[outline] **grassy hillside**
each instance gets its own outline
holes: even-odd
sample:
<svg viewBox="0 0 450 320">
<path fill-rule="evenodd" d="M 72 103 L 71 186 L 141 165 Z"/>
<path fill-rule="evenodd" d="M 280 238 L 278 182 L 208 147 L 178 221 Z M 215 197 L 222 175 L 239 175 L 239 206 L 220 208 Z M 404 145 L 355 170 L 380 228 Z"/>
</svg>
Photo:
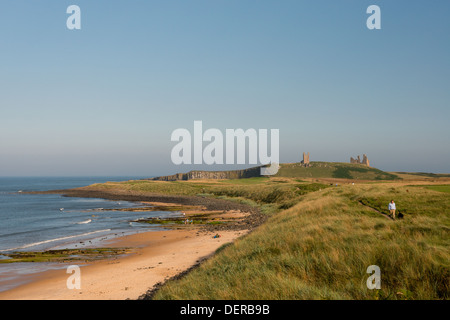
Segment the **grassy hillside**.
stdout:
<svg viewBox="0 0 450 320">
<path fill-rule="evenodd" d="M 302 184 L 309 190 L 290 199 L 296 203 L 290 209 L 273 212 L 269 220 L 252 233 L 230 245 L 220 249 L 214 257 L 180 280 L 169 281 L 156 295 L 154 299 L 448 299 L 450 290 L 450 198 L 447 193 L 431 190 L 426 187 L 387 183 L 383 184 L 349 184 L 337 187 L 322 188 L 310 187 L 314 184 Z M 236 184 L 236 197 L 262 203 L 270 198 L 272 205 L 278 206 L 286 202 L 285 191 L 289 198 L 296 192 L 292 187 L 300 185 L 296 180 L 288 179 L 283 183 L 272 178 L 268 181 L 254 181 L 249 185 Z M 369 290 L 365 284 L 369 275 L 365 272 L 370 264 L 381 267 L 382 290 Z M 394 221 L 381 215 L 391 198 L 395 199 L 397 206 L 406 215 L 403 219 Z M 229 197 L 234 197 L 227 187 L 231 182 L 204 185 L 207 192 L 222 190 Z M 254 187 L 263 191 L 261 196 L 253 193 Z M 271 191 L 277 190 L 277 197 L 268 197 Z"/>
<path fill-rule="evenodd" d="M 301 163 L 294 163 L 280 164 L 280 169 L 275 177 L 317 178 L 330 179 L 334 179 L 369 180 L 395 180 L 402 179 L 399 174 L 385 172 L 381 170 L 360 164 L 354 164 L 338 162 L 311 162 L 309 167 L 302 166 Z M 251 181 L 252 177 L 259 177 L 260 173 L 260 167 L 255 167 L 244 170 L 220 171 L 192 171 L 188 173 L 165 176 L 154 178 L 152 180 L 168 181 L 195 180 L 207 180 L 230 179 L 230 180 L 243 179 L 243 181 Z"/>
<path fill-rule="evenodd" d="M 359 180 L 394 180 L 400 178 L 394 174 L 385 172 L 378 169 L 358 164 L 353 164 L 334 162 L 311 162 L 309 167 L 303 167 L 300 163 L 286 164 L 281 164 L 280 167 L 281 167 L 276 176 L 279 177 L 288 177 L 311 178 L 337 178 Z"/>
</svg>

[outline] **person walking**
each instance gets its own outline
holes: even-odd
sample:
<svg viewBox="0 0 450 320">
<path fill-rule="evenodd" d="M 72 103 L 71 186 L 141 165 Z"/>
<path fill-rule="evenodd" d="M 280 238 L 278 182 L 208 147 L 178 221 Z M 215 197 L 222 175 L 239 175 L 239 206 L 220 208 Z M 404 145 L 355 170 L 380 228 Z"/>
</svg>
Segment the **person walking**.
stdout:
<svg viewBox="0 0 450 320">
<path fill-rule="evenodd" d="M 388 207 L 390 214 L 395 221 L 395 216 L 396 206 L 394 200 L 390 200 L 392 201 L 390 202 Z"/>
</svg>

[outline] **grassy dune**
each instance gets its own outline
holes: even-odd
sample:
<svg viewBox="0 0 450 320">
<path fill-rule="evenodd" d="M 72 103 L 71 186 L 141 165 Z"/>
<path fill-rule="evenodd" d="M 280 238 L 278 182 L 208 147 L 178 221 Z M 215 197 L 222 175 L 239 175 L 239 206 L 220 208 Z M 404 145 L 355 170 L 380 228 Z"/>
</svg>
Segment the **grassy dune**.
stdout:
<svg viewBox="0 0 450 320">
<path fill-rule="evenodd" d="M 181 279 L 169 281 L 155 294 L 154 299 L 448 299 L 450 290 L 450 198 L 448 194 L 448 182 L 431 185 L 416 185 L 414 181 L 400 182 L 396 181 L 373 183 L 340 183 L 337 187 L 329 183 L 315 179 L 308 182 L 293 178 L 279 177 L 239 180 L 158 182 L 154 181 L 144 181 L 113 183 L 102 187 L 126 189 L 135 191 L 218 197 L 247 203 L 258 207 L 270 217 L 268 221 L 248 235 L 225 247 L 219 249 L 216 255 Z M 365 272 L 370 265 L 378 265 L 381 270 L 381 290 L 369 290 L 365 284 L 369 275 Z M 387 206 L 391 199 L 395 200 L 398 209 L 404 214 L 404 218 L 393 221 L 382 214 L 388 213 Z"/>
<path fill-rule="evenodd" d="M 246 237 L 223 249 L 199 268 L 180 280 L 168 282 L 156 295 L 154 299 L 448 299 L 450 286 L 450 225 L 449 216 L 450 198 L 444 193 L 433 191 L 423 187 L 394 186 L 387 184 L 371 185 L 348 185 L 314 191 L 297 198 L 298 202 L 292 207 L 274 214 L 268 222 Z M 382 212 L 391 198 L 396 199 L 397 206 L 405 212 L 405 219 L 393 221 L 372 210 L 371 206 Z M 365 284 L 369 275 L 365 272 L 370 265 L 377 265 L 381 268 L 382 290 L 369 290 Z M 359 204 L 360 199 L 370 199 L 371 207 Z"/>
</svg>

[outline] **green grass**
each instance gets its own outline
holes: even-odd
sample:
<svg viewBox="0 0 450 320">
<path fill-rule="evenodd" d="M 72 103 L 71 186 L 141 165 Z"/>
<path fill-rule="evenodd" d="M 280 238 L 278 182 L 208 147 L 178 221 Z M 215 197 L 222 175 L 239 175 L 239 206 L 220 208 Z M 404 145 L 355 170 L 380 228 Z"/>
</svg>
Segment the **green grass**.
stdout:
<svg viewBox="0 0 450 320">
<path fill-rule="evenodd" d="M 353 164 L 333 162 L 311 162 L 309 167 L 303 167 L 300 163 L 288 164 L 281 164 L 280 169 L 276 175 L 278 177 L 289 177 L 312 178 L 334 178 L 360 180 L 395 180 L 400 178 L 393 174 L 382 171 L 378 169 L 358 164 Z"/>
<path fill-rule="evenodd" d="M 441 190 L 435 190 L 437 186 L 416 186 L 381 186 L 372 185 L 365 186 L 356 198 L 365 204 L 382 212 L 387 214 L 389 212 L 388 208 L 388 204 L 391 200 L 395 201 L 397 210 L 410 217 L 414 216 L 433 217 L 443 221 L 447 224 L 450 223 L 449 206 L 448 206 L 450 199 L 446 193 Z"/>
<path fill-rule="evenodd" d="M 434 173 L 416 172 L 395 172 L 401 174 L 413 175 L 419 177 L 436 178 L 445 178 L 443 177 L 449 178 L 450 176 L 450 174 L 438 174 Z"/>
<path fill-rule="evenodd" d="M 407 186 L 393 187 L 388 184 L 373 184 L 324 189 L 306 194 L 291 208 L 275 214 L 263 225 L 250 234 L 223 248 L 212 258 L 180 280 L 170 281 L 156 294 L 155 299 L 448 299 L 450 288 L 450 224 L 449 217 L 450 198 L 446 194 L 423 188 L 412 188 Z M 382 210 L 392 197 L 405 213 L 404 219 L 395 221 L 389 220 L 365 206 L 359 204 L 360 199 L 367 199 L 368 204 Z M 377 265 L 381 268 L 382 290 L 369 290 L 366 286 L 367 275 L 366 270 L 369 265 Z"/>
<path fill-rule="evenodd" d="M 311 183 L 307 184 L 302 184 L 296 185 L 297 189 L 297 194 L 302 195 L 306 194 L 310 192 L 320 191 L 321 190 L 329 187 L 331 186 L 327 184 L 315 183 Z"/>
<path fill-rule="evenodd" d="M 268 177 L 252 177 L 254 178 L 236 179 L 225 180 L 221 181 L 221 182 L 225 184 L 242 185 L 249 185 L 260 184 L 265 182 L 269 182 L 270 178 Z"/>
<path fill-rule="evenodd" d="M 303 195 L 312 192 L 329 187 L 328 185 L 317 183 L 312 184 L 308 183 L 299 183 L 294 180 L 281 180 L 280 178 L 256 177 L 255 178 L 224 180 L 215 180 L 198 182 L 194 180 L 190 181 L 150 181 L 144 180 L 140 181 L 114 182 L 92 186 L 98 189 L 104 189 L 111 190 L 116 189 L 134 191 L 145 193 L 147 192 L 163 194 L 180 195 L 191 195 L 215 197 L 229 200 L 256 207 L 260 207 L 263 213 L 271 214 L 277 211 L 291 207 L 300 200 Z"/>
<path fill-rule="evenodd" d="M 437 191 L 441 192 L 450 193 L 450 185 L 432 185 L 428 186 L 424 186 L 427 188 L 431 190 Z"/>
</svg>

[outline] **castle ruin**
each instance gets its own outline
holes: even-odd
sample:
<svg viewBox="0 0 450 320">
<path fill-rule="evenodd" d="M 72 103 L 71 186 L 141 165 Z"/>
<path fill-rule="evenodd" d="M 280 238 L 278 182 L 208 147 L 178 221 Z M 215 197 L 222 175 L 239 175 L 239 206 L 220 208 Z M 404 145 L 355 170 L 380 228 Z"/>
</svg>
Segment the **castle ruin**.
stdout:
<svg viewBox="0 0 450 320">
<path fill-rule="evenodd" d="M 350 163 L 353 164 L 362 164 L 367 166 L 370 167 L 370 163 L 366 154 L 363 154 L 363 160 L 361 161 L 359 154 L 355 160 L 353 157 L 350 157 Z"/>
<path fill-rule="evenodd" d="M 310 165 L 310 161 L 309 159 L 310 155 L 308 151 L 307 155 L 304 151 L 303 154 L 303 160 L 301 162 L 302 166 L 307 167 L 311 166 Z"/>
</svg>

